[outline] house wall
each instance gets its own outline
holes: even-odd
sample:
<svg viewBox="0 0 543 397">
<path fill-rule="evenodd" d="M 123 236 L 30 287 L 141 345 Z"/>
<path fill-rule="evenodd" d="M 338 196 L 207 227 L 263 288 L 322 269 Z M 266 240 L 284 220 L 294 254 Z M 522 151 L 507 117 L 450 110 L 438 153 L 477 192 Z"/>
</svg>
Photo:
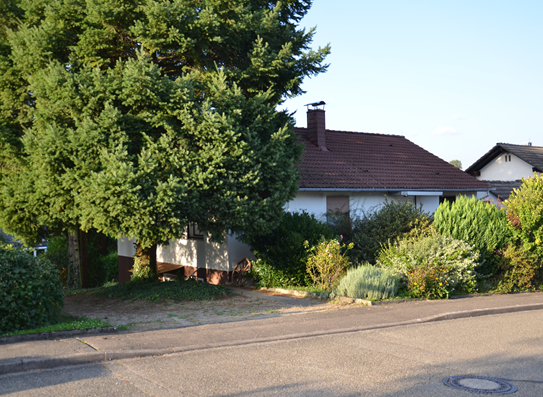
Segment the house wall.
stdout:
<svg viewBox="0 0 543 397">
<path fill-rule="evenodd" d="M 507 153 L 508 154 L 503 154 L 496 158 L 480 170 L 480 176 L 476 176 L 479 180 L 510 181 L 519 180 L 523 177 L 529 177 L 533 175 L 532 166 L 514 155 Z M 511 161 L 505 161 L 505 156 L 511 156 Z"/>
<path fill-rule="evenodd" d="M 385 202 L 386 198 L 402 202 L 410 202 L 418 206 L 422 204 L 424 211 L 432 213 L 436 210 L 439 205 L 439 196 L 407 196 L 391 195 L 387 196 L 380 192 L 298 192 L 297 197 L 285 205 L 285 211 L 297 212 L 305 211 L 314 215 L 319 219 L 325 221 L 326 205 L 326 196 L 349 196 L 349 202 L 351 214 L 360 214 L 375 211 Z"/>
<path fill-rule="evenodd" d="M 237 263 L 244 258 L 255 258 L 248 246 L 237 240 L 235 236 L 226 235 L 223 243 L 213 243 L 207 236 L 203 239 L 181 239 L 173 240 L 167 245 L 157 247 L 157 262 L 181 266 L 186 277 L 197 271 L 197 277 L 214 284 L 223 284 L 228 280 L 232 271 Z M 299 192 L 296 198 L 285 205 L 285 210 L 294 212 L 305 211 L 314 215 L 319 219 L 326 220 L 326 196 L 349 196 L 349 203 L 352 214 L 375 211 L 384 203 L 386 197 L 383 193 L 373 192 Z M 119 239 L 118 244 L 119 266 L 119 278 L 121 282 L 129 280 L 129 271 L 133 265 L 133 258 L 135 254 L 134 239 Z M 406 196 L 390 195 L 387 199 L 403 202 L 410 202 L 418 206 L 422 204 L 425 211 L 432 213 L 436 210 L 439 204 L 439 196 Z M 124 275 L 121 279 L 121 270 Z"/>
</svg>

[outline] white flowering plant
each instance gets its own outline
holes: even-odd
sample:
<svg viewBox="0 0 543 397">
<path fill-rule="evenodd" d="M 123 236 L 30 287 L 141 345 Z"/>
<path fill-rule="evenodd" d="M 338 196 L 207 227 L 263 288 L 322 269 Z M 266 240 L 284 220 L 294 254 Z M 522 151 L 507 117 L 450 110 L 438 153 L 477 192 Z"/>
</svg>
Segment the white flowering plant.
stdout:
<svg viewBox="0 0 543 397">
<path fill-rule="evenodd" d="M 390 243 L 381 250 L 377 261 L 377 265 L 385 267 L 398 276 L 411 295 L 415 297 L 436 298 L 448 298 L 451 292 L 473 293 L 476 289 L 476 269 L 479 264 L 479 252 L 471 245 L 465 242 L 448 236 L 444 236 L 434 231 L 428 235 L 398 240 L 394 243 Z"/>
</svg>

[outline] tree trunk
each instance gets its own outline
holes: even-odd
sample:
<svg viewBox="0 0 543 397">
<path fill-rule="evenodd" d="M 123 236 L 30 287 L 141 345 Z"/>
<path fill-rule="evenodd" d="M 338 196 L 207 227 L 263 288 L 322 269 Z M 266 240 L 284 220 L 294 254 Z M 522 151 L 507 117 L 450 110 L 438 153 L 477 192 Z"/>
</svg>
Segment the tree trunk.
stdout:
<svg viewBox="0 0 543 397">
<path fill-rule="evenodd" d="M 136 244 L 136 250 L 135 261 L 132 276 L 132 280 L 138 279 L 145 280 L 152 280 L 158 278 L 156 254 L 157 243 L 150 247 L 143 248 L 138 241 Z"/>
<path fill-rule="evenodd" d="M 88 288 L 88 275 L 87 258 L 86 237 L 86 233 L 80 230 L 79 230 L 74 233 L 68 233 L 69 258 L 70 266 L 67 270 L 67 280 L 66 284 L 68 288 Z"/>
<path fill-rule="evenodd" d="M 66 284 L 68 288 L 81 288 L 81 281 L 79 251 L 78 234 L 77 232 L 73 233 L 69 232 L 68 235 L 69 257 L 69 267 L 67 270 L 67 280 Z"/>
<path fill-rule="evenodd" d="M 84 231 L 80 230 L 78 232 L 79 255 L 79 259 L 81 279 L 81 283 L 84 288 L 89 288 L 88 277 L 88 272 L 87 249 L 87 235 Z"/>
</svg>

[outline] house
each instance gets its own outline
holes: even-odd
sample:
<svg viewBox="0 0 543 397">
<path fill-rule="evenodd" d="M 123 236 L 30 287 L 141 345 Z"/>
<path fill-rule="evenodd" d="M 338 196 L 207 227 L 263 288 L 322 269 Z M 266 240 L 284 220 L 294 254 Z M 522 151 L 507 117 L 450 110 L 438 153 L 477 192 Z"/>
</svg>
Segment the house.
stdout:
<svg viewBox="0 0 543 397">
<path fill-rule="evenodd" d="M 519 145 L 503 143 L 497 143 L 494 147 L 469 167 L 466 170 L 467 173 L 486 183 L 495 189 L 489 193 L 488 200 L 499 207 L 503 206 L 502 202 L 508 198 L 513 189 L 519 188 L 522 183 L 522 178 L 527 178 L 533 176 L 534 172 L 541 174 L 543 171 L 543 147 L 539 146 L 534 146 L 530 143 Z"/>
<path fill-rule="evenodd" d="M 488 185 L 469 175 L 413 143 L 403 136 L 329 130 L 325 128 L 325 110 L 318 106 L 307 111 L 308 128 L 295 128 L 299 141 L 305 146 L 305 152 L 299 165 L 300 177 L 298 195 L 284 206 L 287 211 L 307 211 L 323 219 L 328 211 L 368 211 L 381 205 L 386 198 L 411 202 L 429 212 L 434 212 L 443 200 L 454 200 L 457 195 L 487 195 L 489 189 Z M 199 234 L 195 225 L 190 225 L 185 237 L 157 250 L 159 272 L 182 267 L 186 277 L 193 274 L 212 283 L 225 283 L 234 267 L 241 259 L 252 256 L 248 247 L 236 240 L 234 236 L 226 236 L 225 242 L 221 244 L 211 242 L 207 236 Z M 121 282 L 129 279 L 128 271 L 132 266 L 134 253 L 134 240 L 119 240 L 119 277 Z"/>
</svg>

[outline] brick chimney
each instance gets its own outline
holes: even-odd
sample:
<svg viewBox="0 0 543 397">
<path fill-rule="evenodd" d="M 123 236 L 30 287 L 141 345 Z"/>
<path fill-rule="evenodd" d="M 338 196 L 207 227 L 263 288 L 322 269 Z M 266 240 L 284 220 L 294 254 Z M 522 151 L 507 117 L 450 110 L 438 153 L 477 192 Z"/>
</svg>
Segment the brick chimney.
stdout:
<svg viewBox="0 0 543 397">
<path fill-rule="evenodd" d="M 322 151 L 329 151 L 326 146 L 325 135 L 325 109 L 307 109 L 307 124 L 308 140 L 315 145 Z"/>
</svg>

